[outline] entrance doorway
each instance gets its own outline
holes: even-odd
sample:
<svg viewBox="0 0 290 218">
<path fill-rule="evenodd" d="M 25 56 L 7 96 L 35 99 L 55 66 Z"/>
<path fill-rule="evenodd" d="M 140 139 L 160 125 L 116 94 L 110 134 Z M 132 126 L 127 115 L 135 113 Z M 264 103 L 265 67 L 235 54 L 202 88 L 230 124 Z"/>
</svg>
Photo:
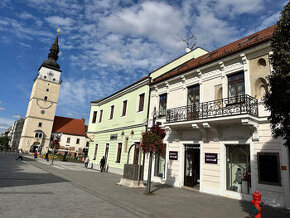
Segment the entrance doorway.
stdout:
<svg viewBox="0 0 290 218">
<path fill-rule="evenodd" d="M 139 148 L 140 144 L 139 146 L 140 143 L 138 142 L 133 143 L 135 144 L 134 149 L 134 151 L 133 164 L 138 165 L 139 155 Z"/>
<path fill-rule="evenodd" d="M 194 187 L 199 189 L 200 179 L 200 145 L 185 145 L 185 149 L 184 176 L 184 185 L 187 186 Z"/>
<path fill-rule="evenodd" d="M 109 147 L 109 143 L 106 143 L 105 156 L 105 169 L 108 169 L 107 164 L 108 166 L 108 157 Z"/>
</svg>

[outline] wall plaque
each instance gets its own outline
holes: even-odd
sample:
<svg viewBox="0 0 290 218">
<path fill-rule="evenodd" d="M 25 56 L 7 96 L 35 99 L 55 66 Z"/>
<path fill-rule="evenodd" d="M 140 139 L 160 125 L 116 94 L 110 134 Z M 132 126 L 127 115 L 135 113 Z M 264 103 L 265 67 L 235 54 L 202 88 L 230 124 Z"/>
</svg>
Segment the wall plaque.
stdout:
<svg viewBox="0 0 290 218">
<path fill-rule="evenodd" d="M 216 164 L 218 163 L 218 157 L 217 153 L 205 153 L 205 163 Z"/>
<path fill-rule="evenodd" d="M 169 151 L 169 159 L 172 160 L 178 160 L 178 152 L 176 151 Z"/>
</svg>

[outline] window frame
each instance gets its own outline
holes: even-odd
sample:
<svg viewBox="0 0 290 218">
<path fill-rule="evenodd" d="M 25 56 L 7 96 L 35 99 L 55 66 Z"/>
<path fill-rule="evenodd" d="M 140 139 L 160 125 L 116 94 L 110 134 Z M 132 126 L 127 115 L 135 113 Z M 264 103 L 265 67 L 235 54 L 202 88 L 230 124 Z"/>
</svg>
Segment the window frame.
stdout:
<svg viewBox="0 0 290 218">
<path fill-rule="evenodd" d="M 123 143 L 122 142 L 118 142 L 117 145 L 117 150 L 116 163 L 121 163 L 122 149 Z"/>
<path fill-rule="evenodd" d="M 103 110 L 104 109 L 100 110 L 99 121 L 100 124 L 102 122 Z"/>
<path fill-rule="evenodd" d="M 140 94 L 139 95 L 139 101 L 138 108 L 138 112 L 140 112 L 144 111 L 145 96 L 145 92 Z M 143 100 L 141 105 L 141 103 L 141 96 L 143 96 Z M 142 104 L 142 109 L 141 107 Z"/>
<path fill-rule="evenodd" d="M 258 180 L 258 184 L 262 184 L 276 186 L 282 186 L 281 175 L 281 171 L 280 166 L 281 168 L 280 159 L 280 153 L 278 152 L 257 152 L 257 160 Z M 277 161 L 277 164 L 278 182 L 276 182 L 262 181 L 260 177 L 261 177 L 261 168 L 259 158 L 260 160 L 260 156 L 275 156 Z"/>
<path fill-rule="evenodd" d="M 68 137 L 67 138 L 66 143 L 70 143 L 70 139 L 72 138 Z"/>
<path fill-rule="evenodd" d="M 97 117 L 97 112 L 99 111 L 93 111 L 92 123 L 96 123 Z"/>
<path fill-rule="evenodd" d="M 112 105 L 111 104 L 110 109 L 111 107 L 110 114 L 109 120 L 112 120 L 114 117 L 114 105 Z"/>
<path fill-rule="evenodd" d="M 128 102 L 127 98 L 126 100 L 123 100 L 122 106 L 122 110 L 121 117 L 122 117 L 126 116 L 127 112 Z"/>
<path fill-rule="evenodd" d="M 76 144 L 80 144 L 80 138 L 77 138 L 76 140 Z"/>
<path fill-rule="evenodd" d="M 48 97 L 46 96 L 44 96 L 44 101 L 47 101 L 48 99 Z"/>
<path fill-rule="evenodd" d="M 96 142 L 94 152 L 93 160 L 96 160 L 98 148 L 98 144 Z"/>
<path fill-rule="evenodd" d="M 166 116 L 167 105 L 167 101 L 168 95 L 167 93 L 162 93 L 164 94 L 160 94 L 159 97 L 159 114 L 158 112 L 159 117 Z M 161 105 L 164 104 L 165 104 L 165 114 L 161 113 Z M 162 100 L 161 99 L 162 96 L 166 96 L 165 100 L 160 101 Z"/>
<path fill-rule="evenodd" d="M 38 127 L 42 127 L 42 122 L 39 122 L 38 125 Z"/>
<path fill-rule="evenodd" d="M 227 75 L 227 79 L 228 85 L 227 83 L 228 93 L 228 98 L 234 97 L 238 97 L 239 96 L 238 91 L 238 85 L 239 83 L 243 83 L 243 87 L 244 93 L 243 95 L 245 95 L 245 79 L 244 70 L 236 72 L 235 72 Z M 230 85 L 234 85 L 235 87 L 235 94 L 237 95 L 233 96 L 230 96 Z M 239 75 L 243 75 L 242 79 L 234 79 L 233 81 L 229 81 L 230 77 L 237 77 Z"/>
</svg>

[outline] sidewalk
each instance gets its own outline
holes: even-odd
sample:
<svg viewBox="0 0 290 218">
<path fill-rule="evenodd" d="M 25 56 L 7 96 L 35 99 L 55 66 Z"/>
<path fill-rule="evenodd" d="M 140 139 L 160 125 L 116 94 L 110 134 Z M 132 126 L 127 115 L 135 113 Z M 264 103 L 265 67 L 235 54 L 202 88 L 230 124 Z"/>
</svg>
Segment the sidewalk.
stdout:
<svg viewBox="0 0 290 218">
<path fill-rule="evenodd" d="M 74 185 L 109 202 L 131 211 L 137 211 L 141 216 L 158 217 L 213 217 L 217 218 L 236 217 L 252 217 L 249 213 L 251 205 L 250 202 L 231 199 L 202 193 L 198 191 L 176 188 L 170 186 L 159 184 L 153 184 L 152 189 L 153 195 L 144 195 L 145 188 L 139 189 L 131 189 L 126 187 L 115 185 L 120 181 L 121 177 L 120 175 L 109 173 L 101 173 L 98 171 L 87 169 L 80 170 L 83 165 L 76 166 L 77 163 L 57 162 L 57 166 L 51 166 L 43 163 L 42 159 L 35 162 L 30 160 L 30 163 L 39 167 L 61 178 L 68 180 Z M 274 208 L 269 206 L 264 206 L 262 212 L 263 218 L 279 218 L 290 217 L 290 211 L 278 208 Z M 73 170 L 74 167 L 79 170 Z"/>
</svg>

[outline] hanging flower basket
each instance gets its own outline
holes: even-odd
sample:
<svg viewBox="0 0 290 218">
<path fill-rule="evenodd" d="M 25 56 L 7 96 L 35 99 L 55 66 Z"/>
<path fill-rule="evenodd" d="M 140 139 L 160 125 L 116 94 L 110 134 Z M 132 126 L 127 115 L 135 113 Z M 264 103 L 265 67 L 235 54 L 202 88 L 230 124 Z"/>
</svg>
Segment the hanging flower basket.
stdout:
<svg viewBox="0 0 290 218">
<path fill-rule="evenodd" d="M 165 153 L 166 147 L 164 143 L 163 144 L 163 139 L 165 136 L 165 131 L 158 126 L 156 125 L 151 128 L 150 131 L 146 132 L 142 134 L 142 138 L 141 145 L 140 144 L 141 150 L 142 150 L 146 153 L 148 153 L 152 152 L 159 155 L 159 156 L 163 156 Z"/>
<path fill-rule="evenodd" d="M 60 148 L 60 144 L 59 144 L 58 140 L 54 140 L 54 142 L 53 140 L 49 147 L 52 149 L 59 149 Z"/>
</svg>

